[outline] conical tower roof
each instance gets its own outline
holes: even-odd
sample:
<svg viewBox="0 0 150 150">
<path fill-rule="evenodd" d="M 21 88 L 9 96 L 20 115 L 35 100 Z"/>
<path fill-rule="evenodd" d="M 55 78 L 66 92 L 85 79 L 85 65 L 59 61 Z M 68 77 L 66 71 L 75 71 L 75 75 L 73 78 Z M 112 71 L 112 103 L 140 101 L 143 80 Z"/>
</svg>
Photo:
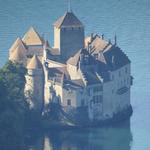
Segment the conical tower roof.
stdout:
<svg viewBox="0 0 150 150">
<path fill-rule="evenodd" d="M 32 27 L 31 27 L 24 36 L 22 40 L 23 40 L 23 42 L 27 45 L 42 45 L 43 43 L 42 39 L 36 30 Z"/>
<path fill-rule="evenodd" d="M 9 59 L 13 61 L 23 61 L 26 56 L 25 54 L 26 54 L 22 46 L 23 45 L 19 45 L 15 48 L 17 49 L 14 49 L 14 50 L 10 56 Z"/>
<path fill-rule="evenodd" d="M 22 40 L 22 39 L 18 37 L 9 50 L 10 53 L 13 53 L 16 49 L 18 47 L 24 51 L 25 53 L 26 51 L 26 49 Z"/>
<path fill-rule="evenodd" d="M 41 69 L 42 67 L 42 65 L 39 59 L 36 55 L 34 55 L 27 66 L 27 69 Z"/>
<path fill-rule="evenodd" d="M 54 24 L 54 26 L 58 28 L 65 27 L 83 27 L 83 25 L 79 19 L 75 16 L 73 12 L 66 12 L 63 16 L 58 19 Z"/>
</svg>

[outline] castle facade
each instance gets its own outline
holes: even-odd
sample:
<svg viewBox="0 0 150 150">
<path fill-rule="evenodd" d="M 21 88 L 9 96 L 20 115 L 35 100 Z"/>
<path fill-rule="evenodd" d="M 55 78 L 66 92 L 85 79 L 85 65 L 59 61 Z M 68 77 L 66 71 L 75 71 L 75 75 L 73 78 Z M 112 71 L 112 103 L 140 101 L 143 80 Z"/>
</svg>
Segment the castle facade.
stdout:
<svg viewBox="0 0 150 150">
<path fill-rule="evenodd" d="M 28 71 L 26 75 L 26 81 L 25 92 L 27 97 L 28 97 L 31 108 L 41 110 L 50 102 L 59 103 L 62 107 L 65 113 L 69 115 L 75 114 L 81 116 L 85 113 L 90 121 L 99 120 L 103 120 L 113 118 L 114 115 L 123 111 L 131 107 L 130 100 L 130 89 L 132 84 L 131 67 L 131 63 L 129 59 L 121 49 L 117 46 L 116 37 L 114 44 L 110 40 L 106 40 L 103 35 L 92 34 L 85 38 L 84 30 L 84 26 L 80 20 L 75 16 L 73 12 L 67 12 L 54 23 L 54 48 L 43 38 L 37 32 L 32 26 L 23 38 L 18 38 L 11 47 L 9 53 L 9 59 L 12 61 L 23 63 L 26 67 Z"/>
</svg>

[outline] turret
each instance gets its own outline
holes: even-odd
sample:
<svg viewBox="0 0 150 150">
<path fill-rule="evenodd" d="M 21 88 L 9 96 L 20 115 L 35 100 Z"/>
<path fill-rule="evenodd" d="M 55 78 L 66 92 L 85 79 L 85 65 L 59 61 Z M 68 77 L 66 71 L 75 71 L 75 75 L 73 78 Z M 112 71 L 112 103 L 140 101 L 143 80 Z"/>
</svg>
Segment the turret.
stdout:
<svg viewBox="0 0 150 150">
<path fill-rule="evenodd" d="M 21 63 L 25 65 L 26 66 L 27 59 L 26 55 L 27 51 L 21 39 L 19 38 L 17 38 L 17 39 L 12 46 L 9 51 L 9 60 L 11 60 L 13 62 Z"/>
<path fill-rule="evenodd" d="M 61 56 L 61 57 L 64 62 L 66 62 L 67 59 L 75 54 L 79 49 L 84 48 L 84 27 L 82 23 L 80 21 L 74 14 L 73 12 L 67 12 L 63 15 L 65 16 L 60 17 L 54 24 L 54 48 L 55 48 L 59 49 Z"/>
<path fill-rule="evenodd" d="M 36 55 L 34 55 L 27 66 L 26 84 L 25 89 L 25 93 L 27 97 L 30 104 L 30 106 L 33 110 L 34 109 L 41 111 L 42 107 L 43 107 L 44 99 L 44 81 L 43 68 L 41 63 L 39 59 Z"/>
</svg>

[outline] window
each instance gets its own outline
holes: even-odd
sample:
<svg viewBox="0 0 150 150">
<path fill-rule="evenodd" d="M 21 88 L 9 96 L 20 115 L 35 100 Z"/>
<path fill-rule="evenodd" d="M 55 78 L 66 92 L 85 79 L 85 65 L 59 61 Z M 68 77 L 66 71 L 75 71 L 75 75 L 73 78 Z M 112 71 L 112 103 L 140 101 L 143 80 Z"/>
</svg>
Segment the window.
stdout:
<svg viewBox="0 0 150 150">
<path fill-rule="evenodd" d="M 93 97 L 93 103 L 95 104 L 102 103 L 102 95 L 97 95 Z"/>
<path fill-rule="evenodd" d="M 67 105 L 70 106 L 71 106 L 71 99 L 68 99 L 67 101 Z"/>
<path fill-rule="evenodd" d="M 114 75 L 112 75 L 112 80 L 114 80 Z"/>
<path fill-rule="evenodd" d="M 119 78 L 121 75 L 121 71 L 119 71 Z"/>
<path fill-rule="evenodd" d="M 121 95 L 127 92 L 128 90 L 129 89 L 125 86 L 126 87 L 123 87 L 117 90 L 117 94 L 120 95 Z"/>
<path fill-rule="evenodd" d="M 125 73 L 128 73 L 128 68 L 126 66 L 125 71 Z"/>
</svg>

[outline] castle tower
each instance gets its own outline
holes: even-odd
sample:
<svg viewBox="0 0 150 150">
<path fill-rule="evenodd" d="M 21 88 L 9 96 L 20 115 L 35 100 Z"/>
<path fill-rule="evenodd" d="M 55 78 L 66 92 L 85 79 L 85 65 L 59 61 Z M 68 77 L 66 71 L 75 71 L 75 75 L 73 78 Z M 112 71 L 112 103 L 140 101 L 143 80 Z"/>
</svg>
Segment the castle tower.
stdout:
<svg viewBox="0 0 150 150">
<path fill-rule="evenodd" d="M 43 69 L 42 65 L 40 61 L 36 55 L 34 55 L 31 60 L 27 66 L 27 71 L 26 80 L 25 93 L 29 101 L 30 105 L 30 106 L 32 109 L 41 110 L 43 106 L 44 100 L 44 80 Z"/>
<path fill-rule="evenodd" d="M 70 57 L 74 55 L 78 50 L 84 47 L 84 27 L 82 23 L 80 21 L 74 14 L 73 12 L 69 11 L 68 11 L 54 23 L 54 48 L 59 49 L 61 56 L 62 60 L 65 61 Z"/>
<path fill-rule="evenodd" d="M 9 51 L 9 60 L 13 61 L 11 62 L 16 62 L 24 64 L 26 66 L 27 59 L 26 55 L 27 51 L 21 39 L 19 38 L 17 38 L 17 39 L 12 46 Z"/>
</svg>

